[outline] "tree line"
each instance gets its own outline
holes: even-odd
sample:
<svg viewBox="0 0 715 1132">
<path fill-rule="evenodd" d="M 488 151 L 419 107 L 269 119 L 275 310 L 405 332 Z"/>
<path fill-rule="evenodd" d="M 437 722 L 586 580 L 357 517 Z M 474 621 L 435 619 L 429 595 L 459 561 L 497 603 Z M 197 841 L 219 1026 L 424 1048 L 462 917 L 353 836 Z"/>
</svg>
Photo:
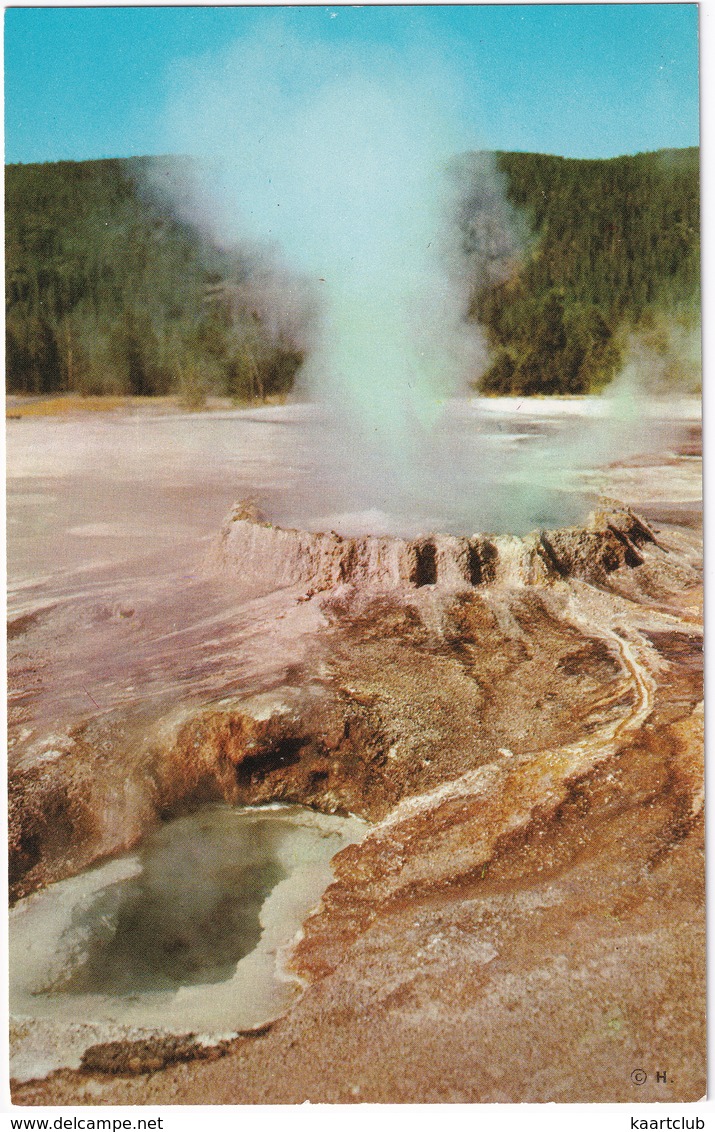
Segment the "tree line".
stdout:
<svg viewBox="0 0 715 1132">
<path fill-rule="evenodd" d="M 180 393 L 188 403 L 199 402 L 209 392 L 243 399 L 260 399 L 289 390 L 303 358 L 303 344 L 277 324 L 268 308 L 265 284 L 248 261 L 220 249 L 196 227 L 176 219 L 158 197 L 145 189 L 149 164 L 156 180 L 155 159 L 129 159 L 8 166 L 6 170 L 6 366 L 8 391 L 31 393 L 66 391 L 88 394 L 114 393 L 146 396 Z"/>
<path fill-rule="evenodd" d="M 151 395 L 178 393 L 190 404 L 213 392 L 245 401 L 289 392 L 306 351 L 306 310 L 276 317 L 271 283 L 248 256 L 219 249 L 202 229 L 176 218 L 158 196 L 146 191 L 148 162 L 156 175 L 156 158 L 6 166 L 6 374 L 8 391 L 41 394 L 59 391 Z M 693 324 L 699 308 L 699 195 L 698 150 L 691 149 L 588 162 L 534 154 L 498 153 L 495 159 L 514 218 L 518 218 L 520 240 L 501 239 L 498 269 L 475 274 L 469 317 L 485 326 L 492 361 L 478 384 L 487 393 L 582 393 L 603 387 L 621 367 L 629 331 L 641 328 L 659 343 L 668 339 L 664 326 Z M 460 215 L 466 256 L 483 207 L 475 164 L 474 189 Z"/>
<path fill-rule="evenodd" d="M 699 322 L 700 268 L 699 207 L 699 150 L 685 149 L 600 160 L 580 160 L 532 154 L 499 153 L 496 157 L 513 208 L 526 221 L 526 247 L 519 260 L 506 268 L 499 279 L 484 286 L 475 285 L 470 315 L 486 327 L 492 362 L 479 383 L 483 392 L 505 394 L 585 393 L 603 388 L 622 367 L 634 333 L 663 357 L 684 329 L 695 329 Z M 673 378 L 678 378 L 676 357 L 672 362 Z"/>
</svg>

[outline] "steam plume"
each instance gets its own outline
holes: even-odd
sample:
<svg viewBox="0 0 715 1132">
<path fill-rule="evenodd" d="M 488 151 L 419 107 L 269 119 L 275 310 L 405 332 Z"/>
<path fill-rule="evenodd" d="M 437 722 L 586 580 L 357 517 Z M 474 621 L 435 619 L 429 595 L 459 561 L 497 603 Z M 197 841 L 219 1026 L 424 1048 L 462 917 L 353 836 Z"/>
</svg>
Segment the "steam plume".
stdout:
<svg viewBox="0 0 715 1132">
<path fill-rule="evenodd" d="M 464 320 L 473 285 L 508 277 L 529 238 L 511 207 L 491 155 L 475 152 L 478 140 L 461 126 L 465 93 L 442 55 L 421 45 L 396 51 L 357 42 L 336 47 L 296 36 L 280 17 L 225 49 L 178 65 L 172 71 L 166 113 L 166 150 L 197 155 L 172 181 L 172 207 L 227 249 L 239 249 L 252 266 L 251 285 L 276 320 L 276 335 L 287 324 L 308 348 L 298 390 L 322 406 L 322 421 L 305 427 L 295 447 L 298 484 L 284 513 L 271 513 L 275 521 L 334 528 L 350 535 L 389 530 L 408 536 L 444 528 L 459 533 L 499 529 L 521 533 L 543 524 L 576 521 L 588 505 L 564 493 L 581 467 L 639 445 L 643 429 L 634 426 L 630 380 L 620 383 L 595 412 L 588 411 L 571 430 L 522 444 L 505 444 L 474 414 L 464 429 L 454 428 L 445 407 L 484 367 L 487 349 L 478 329 Z M 293 507 L 299 493 L 313 504 L 310 521 Z M 324 511 L 315 519 L 314 500 L 324 501 Z"/>
<path fill-rule="evenodd" d="M 300 387 L 326 408 L 340 426 L 342 460 L 351 453 L 352 474 L 364 484 L 366 501 L 383 505 L 391 490 L 399 490 L 449 396 L 464 389 L 484 353 L 478 334 L 463 319 L 476 249 L 468 271 L 455 222 L 463 178 L 446 175 L 449 159 L 475 142 L 457 126 L 462 95 L 444 60 L 420 47 L 397 52 L 354 43 L 338 49 L 296 38 L 278 19 L 221 53 L 182 63 L 173 73 L 167 115 L 167 148 L 199 156 L 175 203 L 187 218 L 202 225 L 222 246 L 252 248 L 286 291 L 312 292 L 321 312 Z"/>
</svg>

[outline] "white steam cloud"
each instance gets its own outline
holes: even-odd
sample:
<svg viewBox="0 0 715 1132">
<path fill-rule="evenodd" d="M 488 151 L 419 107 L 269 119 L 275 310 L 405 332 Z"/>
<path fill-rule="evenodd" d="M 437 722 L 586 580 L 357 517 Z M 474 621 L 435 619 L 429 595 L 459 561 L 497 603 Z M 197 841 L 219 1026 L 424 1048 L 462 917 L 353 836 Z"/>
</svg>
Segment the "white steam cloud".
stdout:
<svg viewBox="0 0 715 1132">
<path fill-rule="evenodd" d="M 458 127 L 463 93 L 445 61 L 427 48 L 393 50 L 355 43 L 336 48 L 296 37 L 278 18 L 223 51 L 180 63 L 172 72 L 167 112 L 167 150 L 198 156 L 174 187 L 173 207 L 226 248 L 249 248 L 271 278 L 277 307 L 296 306 L 294 291 L 319 311 L 299 388 L 324 407 L 339 430 L 341 456 L 363 487 L 365 505 L 389 506 L 391 493 L 403 491 L 448 397 L 464 390 L 486 357 L 478 329 L 464 319 L 478 248 L 466 260 L 457 222 L 464 179 L 449 162 L 476 141 Z M 485 184 L 493 168 L 484 158 Z M 323 479 L 335 470 L 323 467 Z"/>
<path fill-rule="evenodd" d="M 635 429 L 629 398 L 616 388 L 594 416 L 589 410 L 570 435 L 507 439 L 508 426 L 491 412 L 457 422 L 447 403 L 484 369 L 487 351 L 478 327 L 464 318 L 474 285 L 509 277 L 528 242 L 528 233 L 510 205 L 492 156 L 478 152 L 478 140 L 462 127 L 467 95 L 442 54 L 422 46 L 393 49 L 358 42 L 326 45 L 294 34 L 279 15 L 224 50 L 182 62 L 172 70 L 166 110 L 166 150 L 198 158 L 180 163 L 169 177 L 165 161 L 156 170 L 174 210 L 228 250 L 239 249 L 252 268 L 248 286 L 261 310 L 261 322 L 273 318 L 275 339 L 288 327 L 288 336 L 308 350 L 298 389 L 321 407 L 321 419 L 308 422 L 296 439 L 297 488 L 287 492 L 284 513 L 271 513 L 275 521 L 332 527 L 345 533 L 504 530 L 518 531 L 578 518 L 588 507 L 567 490 L 578 468 L 633 442 Z M 301 492 L 310 516 L 294 504 Z"/>
</svg>

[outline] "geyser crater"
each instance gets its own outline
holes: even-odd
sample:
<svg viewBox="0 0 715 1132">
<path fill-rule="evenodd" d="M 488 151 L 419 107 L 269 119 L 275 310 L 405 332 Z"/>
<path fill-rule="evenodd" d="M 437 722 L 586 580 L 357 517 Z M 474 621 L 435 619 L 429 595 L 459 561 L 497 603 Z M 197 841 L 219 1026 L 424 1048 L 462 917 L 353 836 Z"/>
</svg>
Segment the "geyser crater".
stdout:
<svg viewBox="0 0 715 1132">
<path fill-rule="evenodd" d="M 243 582 L 271 590 L 304 585 L 309 595 L 348 584 L 367 591 L 411 589 L 433 586 L 456 591 L 498 584 L 536 585 L 567 577 L 579 577 L 598 583 L 623 566 L 633 567 L 644 562 L 639 548 L 658 541 L 647 523 L 627 507 L 605 499 L 581 526 L 533 530 L 524 536 L 483 534 L 463 535 L 437 533 L 411 538 L 390 534 L 347 536 L 335 530 L 316 531 L 276 525 L 250 501 L 240 501 L 229 515 L 204 564 L 209 572 L 239 575 Z"/>
</svg>

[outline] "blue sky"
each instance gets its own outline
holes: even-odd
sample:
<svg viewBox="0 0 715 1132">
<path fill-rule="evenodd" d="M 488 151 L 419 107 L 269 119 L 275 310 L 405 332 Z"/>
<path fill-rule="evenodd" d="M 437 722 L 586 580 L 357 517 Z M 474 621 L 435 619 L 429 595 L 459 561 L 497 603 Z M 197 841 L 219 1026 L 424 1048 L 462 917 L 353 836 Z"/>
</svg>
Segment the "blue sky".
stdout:
<svg viewBox="0 0 715 1132">
<path fill-rule="evenodd" d="M 468 96 L 460 110 L 473 147 L 546 152 L 578 157 L 605 157 L 645 150 L 698 144 L 697 6 L 693 4 L 630 4 L 299 7 L 280 9 L 288 27 L 307 42 L 353 46 L 357 58 L 369 59 L 371 46 L 395 49 L 428 43 L 442 51 L 465 80 Z M 171 74 L 178 62 L 219 51 L 276 15 L 270 8 L 199 7 L 9 8 L 5 15 L 6 162 L 26 162 L 123 156 L 167 152 L 161 125 Z"/>
</svg>

